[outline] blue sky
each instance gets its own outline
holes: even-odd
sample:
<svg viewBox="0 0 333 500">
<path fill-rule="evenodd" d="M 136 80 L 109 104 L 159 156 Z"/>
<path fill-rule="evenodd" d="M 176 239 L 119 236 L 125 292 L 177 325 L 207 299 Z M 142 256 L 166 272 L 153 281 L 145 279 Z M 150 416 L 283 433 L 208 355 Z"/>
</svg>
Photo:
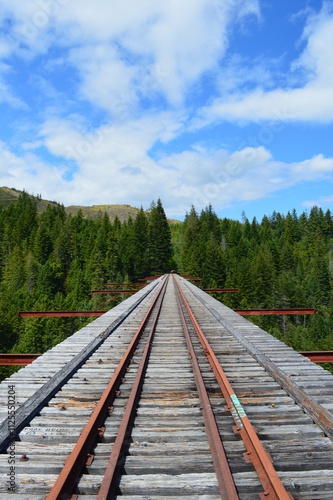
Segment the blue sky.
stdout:
<svg viewBox="0 0 333 500">
<path fill-rule="evenodd" d="M 326 209 L 333 209 L 333 1 L 305 0 L 169 0 L 163 3 L 152 0 L 94 0 L 2 0 L 0 6 L 0 185 L 21 189 L 67 205 L 120 204 L 148 208 L 152 200 L 160 197 L 168 216 L 181 219 L 194 203 L 198 211 L 210 203 L 220 216 L 240 219 L 244 210 L 249 219 L 278 211 L 285 213 L 294 208 L 300 213 L 316 204 Z"/>
</svg>

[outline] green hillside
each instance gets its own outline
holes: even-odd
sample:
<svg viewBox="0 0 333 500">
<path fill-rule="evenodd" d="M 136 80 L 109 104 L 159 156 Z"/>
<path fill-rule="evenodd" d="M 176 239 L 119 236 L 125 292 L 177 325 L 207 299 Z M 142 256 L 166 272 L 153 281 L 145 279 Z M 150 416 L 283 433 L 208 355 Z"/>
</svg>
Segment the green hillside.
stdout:
<svg viewBox="0 0 333 500">
<path fill-rule="evenodd" d="M 117 216 L 120 221 L 123 222 L 127 221 L 130 216 L 134 220 L 140 210 L 129 205 L 104 205 L 82 206 L 76 206 L 72 205 L 65 208 L 66 213 L 69 214 L 75 215 L 81 210 L 84 217 L 93 219 L 97 217 L 101 214 L 107 213 L 111 222 L 113 222 L 116 216 Z"/>
<path fill-rule="evenodd" d="M 24 192 L 14 188 L 0 187 L 0 205 L 5 208 L 9 206 L 13 202 L 17 202 L 20 196 Z M 55 201 L 51 201 L 42 199 L 40 195 L 36 195 L 28 194 L 29 198 L 37 202 L 37 207 L 38 213 L 46 209 L 47 205 L 56 206 L 59 204 Z"/>
<path fill-rule="evenodd" d="M 21 192 L 17 190 L 8 188 L 6 187 L 1 187 L 0 190 L 0 203 L 3 207 L 7 207 L 10 203 L 17 200 Z"/>
<path fill-rule="evenodd" d="M 106 212 L 111 222 L 113 222 L 116 216 L 122 222 L 127 221 L 129 217 L 135 219 L 140 209 L 127 205 L 112 204 L 108 205 L 104 205 L 82 206 L 71 205 L 65 208 L 65 212 L 74 216 L 81 210 L 81 212 L 84 218 L 95 219 Z M 0 205 L 5 208 L 12 202 L 16 202 L 23 191 L 17 190 L 13 188 L 1 187 L 0 190 Z M 37 201 L 37 208 L 38 212 L 44 211 L 49 203 L 52 206 L 58 206 L 57 202 L 42 199 L 39 195 L 36 196 L 28 194 L 29 197 Z M 168 219 L 169 224 L 180 222 L 174 219 Z"/>
</svg>

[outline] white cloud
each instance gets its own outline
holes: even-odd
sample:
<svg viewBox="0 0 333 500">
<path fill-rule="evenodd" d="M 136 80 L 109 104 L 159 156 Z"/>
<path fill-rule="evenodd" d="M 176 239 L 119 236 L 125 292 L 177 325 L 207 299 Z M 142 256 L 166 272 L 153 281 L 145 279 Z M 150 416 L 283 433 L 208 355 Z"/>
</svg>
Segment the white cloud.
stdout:
<svg viewBox="0 0 333 500">
<path fill-rule="evenodd" d="M 30 130 L 24 129 L 21 150 L 15 151 L 2 143 L 0 151 L 0 182 L 70 204 L 128 203 L 148 206 L 152 198 L 161 197 L 170 215 L 182 215 L 194 202 L 199 209 L 211 202 L 216 211 L 237 201 L 257 200 L 303 181 L 332 179 L 333 159 L 319 154 L 310 159 L 292 163 L 277 162 L 263 145 L 270 143 L 280 123 L 296 120 L 332 121 L 333 114 L 333 15 L 326 5 L 319 14 L 309 13 L 301 42 L 306 44 L 302 54 L 291 66 L 290 75 L 277 81 L 289 82 L 289 88 L 274 85 L 282 58 L 269 62 L 259 56 L 250 63 L 244 56 L 228 55 L 230 31 L 234 24 L 250 20 L 260 21 L 260 0 L 170 0 L 166 2 L 122 0 L 30 0 L 2 0 L 0 7 L 0 23 L 9 17 L 12 22 L 11 38 L 0 38 L 0 57 L 9 59 L 7 65 L 0 66 L 0 98 L 13 106 L 22 105 L 4 78 L 10 69 L 10 55 L 23 58 L 24 71 L 31 64 L 31 73 L 36 73 L 26 82 L 38 92 L 30 98 L 38 116 L 43 116 L 44 123 L 40 126 L 31 112 Z M 278 123 L 259 131 L 257 144 L 248 144 L 233 152 L 216 145 L 207 150 L 201 143 L 191 147 L 176 143 L 182 152 L 178 154 L 165 153 L 155 160 L 150 152 L 157 144 L 169 142 L 188 130 L 188 121 L 193 109 L 185 108 L 187 99 L 193 103 L 210 99 L 217 87 L 221 97 L 197 114 L 196 128 L 217 120 L 272 120 Z M 215 82 L 212 89 L 200 82 L 203 77 Z M 42 161 L 38 156 L 44 147 L 49 152 Z M 222 61 L 226 61 L 227 71 L 222 74 L 219 70 Z M 303 83 L 294 84 L 301 74 Z M 190 141 L 189 135 L 184 138 L 184 144 Z"/>
<path fill-rule="evenodd" d="M 13 152 L 0 141 L 0 184 L 3 186 L 14 187 L 17 189 L 25 190 L 31 193 L 46 193 L 50 200 L 62 201 L 61 191 L 67 184 L 62 178 L 63 171 L 60 166 L 53 166 L 46 163 L 39 159 L 36 155 L 29 153 L 19 156 Z"/>
<path fill-rule="evenodd" d="M 182 123 L 181 116 L 175 116 L 169 113 L 161 113 L 138 120 L 134 120 L 118 125 L 111 124 L 100 127 L 93 131 L 86 131 L 77 117 L 72 117 L 72 121 L 55 119 L 49 119 L 42 127 L 40 135 L 45 145 L 53 155 L 58 157 L 63 170 L 64 177 L 69 176 L 73 180 L 66 183 L 66 187 L 62 186 L 62 198 L 65 203 L 86 203 L 90 204 L 103 203 L 125 203 L 129 197 L 132 204 L 140 206 L 143 200 L 151 201 L 152 193 L 158 193 L 160 189 L 172 192 L 173 180 L 166 169 L 150 158 L 148 152 L 158 139 L 174 137 Z"/>
<path fill-rule="evenodd" d="M 118 113 L 126 103 L 130 103 L 134 96 L 134 92 L 132 88 L 132 83 L 136 75 L 136 69 L 128 65 L 121 58 L 115 47 L 111 47 L 106 45 L 97 45 L 77 48 L 70 51 L 70 60 L 73 65 L 77 66 L 80 72 L 81 78 L 80 92 L 83 97 L 94 104 L 106 109 L 114 114 Z"/>
<path fill-rule="evenodd" d="M 224 149 L 208 150 L 201 145 L 195 145 L 190 149 L 178 154 L 164 154 L 160 159 L 153 159 L 148 152 L 164 132 L 171 137 L 178 133 L 180 118 L 170 113 L 156 115 L 118 125 L 108 125 L 87 132 L 80 118 L 73 116 L 70 121 L 51 119 L 44 123 L 37 142 L 25 145 L 27 150 L 40 146 L 40 139 L 57 160 L 50 164 L 43 162 L 31 153 L 15 154 L 3 145 L 0 151 L 0 184 L 42 193 L 45 198 L 59 200 L 66 205 L 73 204 L 129 203 L 138 207 L 142 204 L 148 206 L 153 198 L 161 198 L 169 216 L 183 216 L 193 203 L 199 209 L 211 203 L 217 211 L 237 202 L 258 200 L 272 196 L 277 192 L 305 182 L 333 180 L 333 159 L 318 155 L 300 162 L 288 163 L 276 161 L 265 147 L 247 147 L 231 153 Z"/>
<path fill-rule="evenodd" d="M 325 197 L 320 197 L 319 199 L 315 200 L 309 200 L 302 202 L 302 206 L 304 206 L 306 208 L 311 208 L 315 206 L 317 206 L 323 208 L 328 208 L 332 205 L 333 201 L 333 196 L 327 196 Z"/>
<path fill-rule="evenodd" d="M 0 38 L 0 60 L 3 60 L 1 59 L 6 58 L 11 54 L 13 49 L 10 43 L 9 39 L 7 39 L 3 34 Z"/>
<path fill-rule="evenodd" d="M 147 80 L 153 80 L 148 84 L 149 98 L 161 94 L 174 106 L 182 103 L 189 85 L 198 80 L 205 72 L 214 69 L 225 53 L 228 43 L 227 31 L 231 22 L 252 15 L 259 16 L 259 0 L 189 0 L 161 2 L 146 0 L 136 3 L 131 0 L 116 1 L 104 0 L 50 0 L 32 0 L 28 2 L 17 0 L 3 0 L 0 15 L 4 19 L 9 16 L 14 23 L 10 35 L 19 54 L 23 57 L 31 57 L 47 52 L 50 47 L 60 47 L 70 52 L 67 60 L 78 72 L 81 95 L 110 112 L 114 112 L 114 103 L 116 99 L 123 101 L 137 98 L 142 91 L 146 94 Z"/>
<path fill-rule="evenodd" d="M 8 70 L 7 66 L 0 63 L 0 103 L 4 103 L 9 105 L 14 108 L 27 110 L 28 106 L 18 97 L 15 94 L 10 87 L 5 81 L 4 75 Z"/>
<path fill-rule="evenodd" d="M 22 149 L 25 150 L 32 150 L 37 149 L 42 146 L 43 146 L 43 141 L 39 140 L 31 142 L 28 141 L 21 144 Z"/>
<path fill-rule="evenodd" d="M 299 58 L 292 63 L 289 76 L 291 81 L 296 80 L 292 72 L 302 71 L 302 82 L 306 74 L 306 83 L 302 86 L 288 86 L 268 90 L 264 87 L 268 77 L 264 74 L 264 78 L 261 84 L 251 91 L 240 91 L 239 75 L 235 75 L 235 79 L 238 79 L 238 86 L 233 88 L 234 92 L 228 92 L 218 98 L 209 106 L 200 111 L 196 126 L 201 126 L 219 119 L 226 120 L 243 120 L 256 121 L 273 119 L 279 110 L 287 110 L 290 121 L 309 121 L 314 120 L 322 122 L 331 122 L 333 118 L 333 14 L 330 3 L 325 3 L 319 14 L 310 13 L 303 32 L 302 40 L 306 42 L 306 46 Z M 244 82 L 248 81 L 248 77 L 244 77 Z"/>
<path fill-rule="evenodd" d="M 45 145 L 53 155 L 71 159 L 80 162 L 86 159 L 98 162 L 98 155 L 106 153 L 112 157 L 116 156 L 125 163 L 146 154 L 158 140 L 163 141 L 168 141 L 175 137 L 182 128 L 184 117 L 179 113 L 160 112 L 148 114 L 140 119 L 133 119 L 115 124 L 111 123 L 103 125 L 93 130 L 85 128 L 83 117 L 73 115 L 66 119 L 50 118 L 41 126 L 40 135 Z"/>
<path fill-rule="evenodd" d="M 325 158 L 321 153 L 311 159 L 298 163 L 294 164 L 293 169 L 297 175 L 301 173 L 304 180 L 310 180 L 314 179 L 318 176 L 325 176 L 325 174 L 333 173 L 333 158 Z"/>
</svg>

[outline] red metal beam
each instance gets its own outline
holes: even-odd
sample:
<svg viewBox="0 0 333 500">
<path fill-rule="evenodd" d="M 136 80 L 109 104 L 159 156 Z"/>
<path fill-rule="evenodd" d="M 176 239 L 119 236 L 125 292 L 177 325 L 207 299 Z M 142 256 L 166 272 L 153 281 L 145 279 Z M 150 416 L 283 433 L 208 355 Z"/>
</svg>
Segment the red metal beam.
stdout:
<svg viewBox="0 0 333 500">
<path fill-rule="evenodd" d="M 247 310 L 241 309 L 237 309 L 234 311 L 241 315 L 276 315 L 291 314 L 289 315 L 296 314 L 315 314 L 316 310 L 314 309 L 299 308 L 295 309 L 251 309 Z"/>
<path fill-rule="evenodd" d="M 160 277 L 164 275 L 153 275 L 155 276 L 150 276 L 140 279 L 138 279 L 138 281 L 142 282 L 140 281 L 153 280 L 158 279 Z"/>
<path fill-rule="evenodd" d="M 145 286 L 141 283 L 107 283 L 103 285 L 106 286 L 125 286 L 132 287 Z"/>
<path fill-rule="evenodd" d="M 119 297 L 114 296 L 116 297 L 113 297 L 102 303 L 99 303 L 98 305 L 99 307 L 107 303 L 112 301 L 113 300 L 117 299 Z"/>
<path fill-rule="evenodd" d="M 133 289 L 131 290 L 92 290 L 91 293 L 96 294 L 108 294 L 127 293 L 134 294 L 132 293 L 136 293 L 140 290 L 138 289 Z"/>
<path fill-rule="evenodd" d="M 299 353 L 308 358 L 312 361 L 316 363 L 324 363 L 328 362 L 329 363 L 333 363 L 333 351 L 299 351 Z"/>
<path fill-rule="evenodd" d="M 107 311 L 19 311 L 18 314 L 19 317 L 93 317 L 102 316 Z"/>
<path fill-rule="evenodd" d="M 31 363 L 40 356 L 42 355 L 40 354 L 22 354 L 18 353 L 20 354 L 0 354 L 0 366 L 7 366 L 11 365 L 18 366 L 25 366 Z"/>
<path fill-rule="evenodd" d="M 203 279 L 196 277 L 191 277 L 190 275 L 186 275 L 182 274 L 183 275 L 179 275 L 186 279 L 194 281 L 200 281 Z"/>
<path fill-rule="evenodd" d="M 240 290 L 236 288 L 220 288 L 218 289 L 203 289 L 203 291 L 208 292 L 222 293 L 231 292 L 237 292 Z"/>
</svg>

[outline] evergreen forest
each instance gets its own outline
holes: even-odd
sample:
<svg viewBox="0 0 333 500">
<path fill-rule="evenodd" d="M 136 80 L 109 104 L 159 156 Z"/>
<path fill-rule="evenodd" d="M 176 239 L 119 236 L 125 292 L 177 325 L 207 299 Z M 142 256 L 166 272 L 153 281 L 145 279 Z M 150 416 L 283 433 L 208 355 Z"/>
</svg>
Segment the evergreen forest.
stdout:
<svg viewBox="0 0 333 500">
<path fill-rule="evenodd" d="M 37 199 L 23 192 L 15 202 L 0 210 L 0 352 L 43 353 L 88 323 L 92 318 L 19 318 L 17 312 L 23 310 L 107 310 L 119 303 L 124 297 L 92 294 L 91 290 L 104 288 L 105 282 L 130 283 L 151 274 L 160 274 L 173 270 L 202 278 L 202 286 L 211 288 L 222 287 L 239 289 L 238 293 L 215 294 L 214 296 L 233 309 L 309 307 L 317 310 L 316 315 L 276 316 L 252 316 L 246 317 L 297 350 L 333 350 L 332 291 L 333 255 L 333 217 L 330 211 L 316 207 L 298 216 L 295 210 L 285 215 L 275 212 L 258 222 L 255 218 L 250 222 L 244 213 L 241 222 L 217 216 L 210 205 L 198 214 L 194 206 L 186 215 L 183 223 L 168 223 L 161 201 L 153 202 L 147 211 L 141 209 L 133 220 L 130 216 L 125 223 L 116 218 L 111 222 L 107 214 L 100 213 L 96 219 L 84 217 L 81 212 L 74 216 L 66 213 L 64 206 L 50 203 L 42 212 L 37 209 Z M 15 367 L 0 367 L 0 380 L 12 372 Z"/>
<path fill-rule="evenodd" d="M 168 222 L 160 200 L 152 203 L 148 211 L 140 210 L 134 220 L 130 217 L 122 224 L 116 216 L 112 224 L 107 214 L 100 213 L 97 218 L 84 218 L 81 211 L 76 216 L 67 215 L 62 205 L 51 203 L 40 213 L 37 209 L 37 199 L 23 192 L 15 203 L 0 209 L 0 247 L 1 257 L 0 280 L 0 352 L 33 353 L 43 353 L 94 319 L 84 317 L 56 318 L 20 318 L 17 311 L 48 311 L 107 310 L 119 303 L 123 296 L 115 296 L 91 294 L 91 290 L 105 289 L 104 284 L 109 282 L 128 283 L 151 274 L 166 272 L 175 266 L 172 257 L 171 235 Z M 14 367 L 0 367 L 0 380 L 12 372 Z"/>
</svg>

